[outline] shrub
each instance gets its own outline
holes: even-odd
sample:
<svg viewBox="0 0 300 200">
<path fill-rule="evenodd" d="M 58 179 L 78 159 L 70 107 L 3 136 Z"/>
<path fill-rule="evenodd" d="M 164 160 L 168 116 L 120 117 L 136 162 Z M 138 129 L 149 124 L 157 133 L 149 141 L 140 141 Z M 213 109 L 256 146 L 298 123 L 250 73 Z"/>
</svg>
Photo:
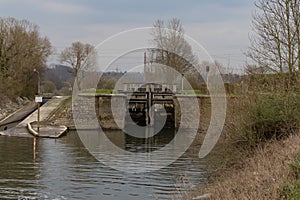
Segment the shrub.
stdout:
<svg viewBox="0 0 300 200">
<path fill-rule="evenodd" d="M 267 140 L 272 139 L 279 139 L 292 133 L 298 131 L 300 123 L 300 95 L 293 93 L 270 93 L 266 94 L 261 94 L 255 98 L 249 107 L 247 114 L 248 115 L 247 119 L 249 122 L 247 129 L 250 131 L 250 134 L 255 141 Z"/>
</svg>

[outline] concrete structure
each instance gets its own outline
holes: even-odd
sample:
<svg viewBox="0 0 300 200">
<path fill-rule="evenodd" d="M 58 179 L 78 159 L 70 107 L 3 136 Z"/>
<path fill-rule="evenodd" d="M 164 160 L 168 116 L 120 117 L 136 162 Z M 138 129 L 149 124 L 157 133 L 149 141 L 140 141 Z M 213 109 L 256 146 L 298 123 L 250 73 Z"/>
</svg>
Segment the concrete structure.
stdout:
<svg viewBox="0 0 300 200">
<path fill-rule="evenodd" d="M 0 132 L 0 135 L 12 136 L 23 137 L 33 137 L 33 135 L 29 133 L 28 128 L 28 124 L 37 121 L 37 115 L 38 111 L 35 111 L 18 124 L 15 127 L 2 132 Z M 59 108 L 63 101 L 67 99 L 69 97 L 53 97 L 53 98 L 43 105 L 40 109 L 40 121 L 47 121 L 48 118 L 55 113 L 58 108 Z M 53 126 L 54 127 L 46 126 L 48 127 L 43 126 L 45 127 L 45 132 L 44 137 L 46 136 L 45 134 L 50 135 L 48 136 L 54 135 L 55 137 L 55 132 L 59 132 L 62 130 L 66 130 L 65 126 L 64 128 Z M 40 131 L 43 131 L 43 128 L 41 127 Z"/>
<path fill-rule="evenodd" d="M 124 127 L 125 111 L 125 107 L 126 95 L 110 94 L 82 94 L 73 99 L 73 105 L 72 109 L 74 121 L 77 129 L 95 129 L 99 128 L 99 123 L 102 129 L 123 129 Z M 115 115 L 113 115 L 111 105 L 113 101 L 114 107 L 114 111 Z"/>
<path fill-rule="evenodd" d="M 58 96 L 60 97 L 54 97 L 42 106 L 41 105 L 40 112 L 40 121 L 46 121 L 55 111 L 63 101 L 70 97 L 62 96 Z M 30 115 L 17 125 L 17 127 L 27 127 L 27 124 L 38 120 L 37 119 L 38 112 L 36 111 Z"/>
<path fill-rule="evenodd" d="M 27 124 L 27 128 L 30 134 L 31 133 L 34 137 L 47 138 L 53 138 L 55 139 L 60 137 L 64 135 L 67 131 L 67 127 L 63 125 L 58 126 L 48 125 L 43 125 L 39 127 L 39 129 L 37 128 L 37 124 L 34 122 Z"/>
<path fill-rule="evenodd" d="M 73 116 L 78 123 L 76 128 L 83 129 L 94 129 L 99 128 L 99 123 L 102 129 L 123 129 L 126 124 L 126 114 L 133 112 L 134 109 L 139 109 L 143 112 L 143 108 L 136 107 L 134 108 L 130 106 L 140 101 L 148 100 L 140 96 L 128 98 L 127 94 L 99 94 L 95 95 L 83 94 L 77 97 L 77 100 L 73 101 Z M 155 99 L 154 104 L 158 102 L 160 103 L 172 104 L 173 106 L 174 118 L 173 118 L 174 127 L 191 128 L 198 128 L 205 129 L 209 126 L 211 115 L 211 100 L 209 96 L 199 96 L 177 95 L 169 94 L 166 98 L 161 95 L 156 96 Z M 200 124 L 194 122 L 198 121 L 194 116 L 198 116 L 200 120 Z M 145 120 L 142 116 L 139 120 Z M 194 105 L 196 101 L 198 105 Z M 184 114 L 185 118 L 181 118 Z"/>
</svg>

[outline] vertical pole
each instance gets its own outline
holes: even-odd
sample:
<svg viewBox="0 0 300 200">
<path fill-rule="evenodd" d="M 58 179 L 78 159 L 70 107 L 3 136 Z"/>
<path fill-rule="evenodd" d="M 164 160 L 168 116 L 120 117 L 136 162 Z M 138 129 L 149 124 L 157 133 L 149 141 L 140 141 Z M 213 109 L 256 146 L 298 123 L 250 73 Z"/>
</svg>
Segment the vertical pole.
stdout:
<svg viewBox="0 0 300 200">
<path fill-rule="evenodd" d="M 35 72 L 36 72 L 38 76 L 38 88 L 37 97 L 40 97 L 41 92 L 40 77 L 39 70 L 38 72 L 35 68 L 34 71 Z M 39 135 L 40 125 L 40 102 L 37 102 L 38 106 L 38 114 L 37 119 L 38 117 L 37 122 L 37 131 Z"/>
<path fill-rule="evenodd" d="M 146 111 L 146 115 L 145 113 L 146 120 L 145 118 L 146 122 L 146 126 L 150 125 L 149 124 L 149 100 L 148 102 L 149 97 L 149 93 L 146 88 L 146 97 L 145 95 L 146 99 L 145 98 L 146 102 L 145 104 L 146 106 L 146 110 L 145 108 Z M 147 85 L 146 87 L 148 87 Z"/>
<path fill-rule="evenodd" d="M 41 93 L 41 86 L 40 75 L 38 71 L 37 70 L 38 76 L 38 95 L 42 94 Z"/>
<path fill-rule="evenodd" d="M 38 116 L 37 129 L 39 135 L 40 127 L 40 102 L 38 102 Z M 37 70 L 38 74 L 38 95 L 40 98 L 41 92 L 40 77 L 40 75 L 38 71 Z"/>
<path fill-rule="evenodd" d="M 38 101 L 37 105 L 38 103 L 38 114 L 37 119 L 38 117 L 37 124 L 37 131 L 39 135 L 40 125 L 40 104 Z"/>
<path fill-rule="evenodd" d="M 208 94 L 208 74 L 210 70 L 210 67 L 208 66 L 206 66 L 206 94 Z"/>
<path fill-rule="evenodd" d="M 153 103 L 153 93 L 154 92 L 150 91 L 150 95 L 149 102 L 151 110 L 150 108 L 149 112 L 150 110 L 150 126 L 153 126 L 154 124 L 154 111 L 153 106 L 154 108 Z"/>
<path fill-rule="evenodd" d="M 183 88 L 184 82 L 183 84 L 184 78 L 184 74 L 182 72 L 181 76 L 182 74 L 181 81 L 181 92 L 183 95 Z"/>
<path fill-rule="evenodd" d="M 146 52 L 144 52 L 144 83 L 146 83 L 146 61 L 147 63 L 146 56 Z"/>
</svg>

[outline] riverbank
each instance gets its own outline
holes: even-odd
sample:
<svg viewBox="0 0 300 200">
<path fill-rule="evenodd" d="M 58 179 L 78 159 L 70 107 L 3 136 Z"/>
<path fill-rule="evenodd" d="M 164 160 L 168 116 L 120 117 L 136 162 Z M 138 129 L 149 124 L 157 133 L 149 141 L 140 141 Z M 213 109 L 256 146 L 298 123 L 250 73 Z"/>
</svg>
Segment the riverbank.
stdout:
<svg viewBox="0 0 300 200">
<path fill-rule="evenodd" d="M 226 120 L 222 135 L 218 143 L 213 150 L 205 159 L 209 159 L 209 164 L 206 168 L 209 175 L 207 185 L 203 188 L 197 190 L 187 195 L 187 199 L 300 199 L 300 113 L 299 94 L 292 92 L 252 93 L 239 101 L 233 102 L 228 106 Z"/>
<path fill-rule="evenodd" d="M 300 199 L 300 112 L 299 97 L 297 93 L 277 93 L 264 94 L 250 95 L 242 101 L 236 102 L 233 110 L 229 107 L 224 133 L 218 144 L 207 158 L 212 161 L 208 167 L 210 174 L 208 184 L 205 188 L 200 190 L 198 196 L 202 194 L 210 194 L 210 199 Z"/>
<path fill-rule="evenodd" d="M 14 98 L 13 100 L 5 96 L 2 96 L 0 99 L 0 121 L 1 121 L 11 114 L 18 110 L 26 105 L 31 102 L 28 98 L 24 97 L 23 98 L 19 97 L 18 96 L 15 100 Z"/>
<path fill-rule="evenodd" d="M 300 149 L 300 131 L 299 134 L 294 134 L 283 140 L 273 140 L 259 145 L 254 149 L 250 150 L 243 149 L 227 142 L 222 144 L 223 147 L 222 158 L 215 167 L 209 182 L 206 188 L 199 193 L 203 194 L 210 194 L 210 199 L 282 199 L 288 199 L 287 196 L 293 195 L 290 188 L 299 190 L 299 188 L 294 188 L 294 183 L 300 177 L 297 177 L 300 169 L 299 157 Z"/>
<path fill-rule="evenodd" d="M 45 119 L 49 124 L 56 125 L 63 125 L 67 126 L 69 130 L 76 130 L 76 129 L 73 118 L 72 109 L 72 97 L 67 97 L 69 98 L 64 99 L 54 112 Z"/>
</svg>

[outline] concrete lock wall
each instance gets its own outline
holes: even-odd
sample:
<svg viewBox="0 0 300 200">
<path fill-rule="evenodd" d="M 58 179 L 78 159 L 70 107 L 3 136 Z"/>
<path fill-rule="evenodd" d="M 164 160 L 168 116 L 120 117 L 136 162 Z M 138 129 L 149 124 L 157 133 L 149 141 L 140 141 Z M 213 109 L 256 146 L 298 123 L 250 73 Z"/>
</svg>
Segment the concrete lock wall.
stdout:
<svg viewBox="0 0 300 200">
<path fill-rule="evenodd" d="M 113 95 L 100 95 L 97 97 L 97 102 L 98 112 L 97 112 L 100 125 L 103 129 L 123 129 L 125 125 L 124 119 L 125 121 L 126 107 L 125 109 L 126 103 L 126 96 L 124 95 L 115 95 L 111 94 Z"/>
<path fill-rule="evenodd" d="M 73 109 L 73 115 L 76 120 L 79 124 L 76 128 L 86 129 L 90 129 L 99 128 L 99 123 L 102 129 L 123 129 L 125 125 L 126 105 L 126 95 L 106 94 L 101 94 L 99 95 L 82 95 L 78 96 L 74 102 Z M 175 95 L 174 98 L 174 112 L 175 119 L 174 123 L 176 128 L 199 128 L 205 131 L 209 126 L 211 115 L 211 100 L 209 96 L 199 96 L 195 97 L 193 96 Z M 194 117 L 199 117 L 200 120 L 198 120 Z M 196 102 L 199 106 L 194 106 Z"/>
<path fill-rule="evenodd" d="M 126 96 L 122 95 L 113 95 L 115 94 L 108 95 L 104 94 L 94 95 L 83 94 L 76 97 L 73 101 L 73 113 L 74 121 L 76 121 L 76 129 L 95 129 L 99 128 L 99 123 L 102 129 L 123 129 L 124 125 L 125 113 L 125 108 Z M 114 106 L 112 111 L 111 105 L 115 105 Z"/>
<path fill-rule="evenodd" d="M 178 128 L 199 128 L 203 130 L 206 130 L 209 126 L 211 115 L 211 100 L 209 96 L 196 96 L 198 97 L 192 96 L 177 95 L 174 97 L 175 115 L 175 127 Z M 199 120 L 198 120 L 194 117 L 198 117 Z M 195 105 L 196 102 L 199 105 Z M 184 116 L 186 117 L 181 117 Z"/>
<path fill-rule="evenodd" d="M 73 97 L 73 104 L 72 108 L 73 116 L 76 127 L 76 129 L 92 129 L 97 128 L 98 122 L 98 120 L 95 114 L 95 96 L 91 95 L 80 95 L 76 97 Z"/>
</svg>

